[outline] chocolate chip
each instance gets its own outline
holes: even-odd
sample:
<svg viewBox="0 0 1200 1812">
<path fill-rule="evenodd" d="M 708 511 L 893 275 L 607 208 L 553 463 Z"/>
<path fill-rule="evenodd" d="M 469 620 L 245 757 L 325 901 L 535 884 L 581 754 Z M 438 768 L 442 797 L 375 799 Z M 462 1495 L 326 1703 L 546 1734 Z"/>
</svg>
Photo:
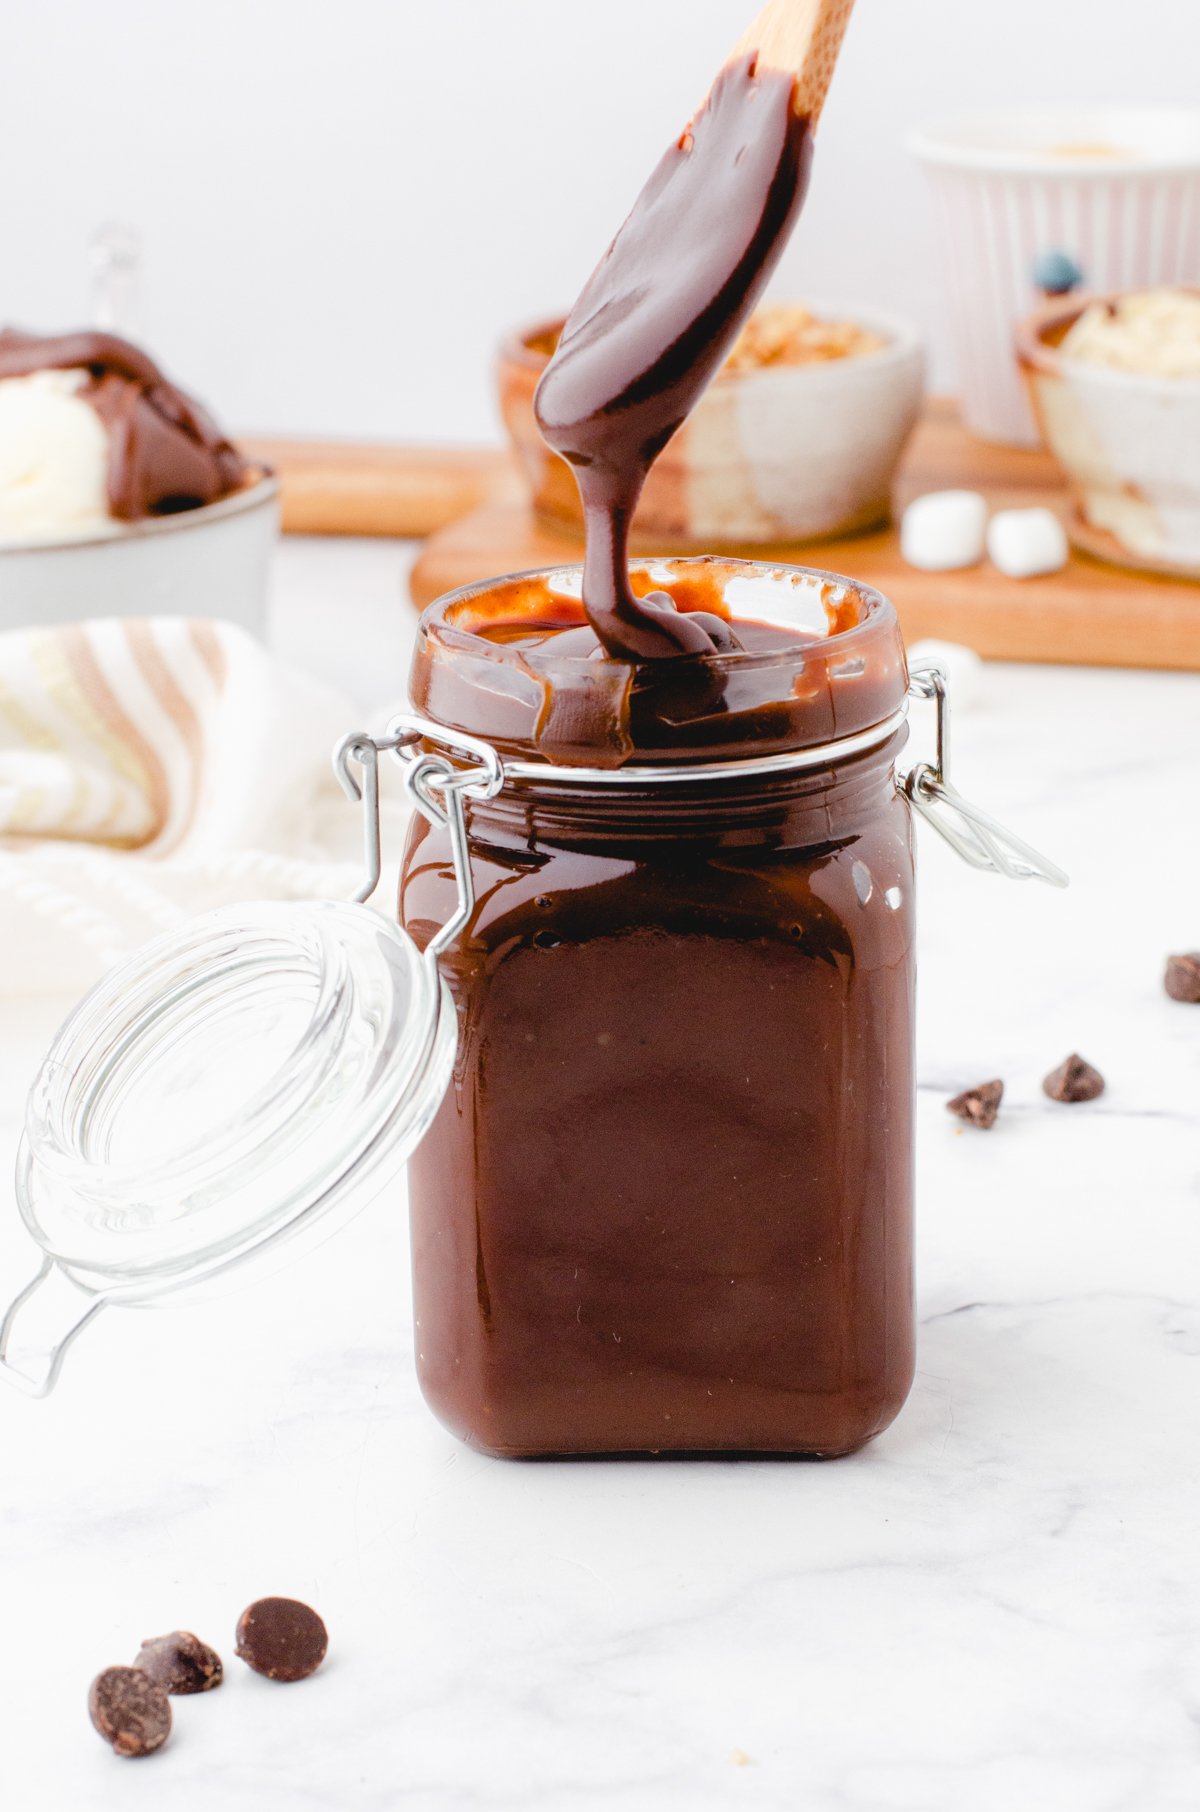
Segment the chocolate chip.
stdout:
<svg viewBox="0 0 1200 1812">
<path fill-rule="evenodd" d="M 1061 1065 L 1043 1079 L 1043 1090 L 1052 1100 L 1068 1103 L 1075 1103 L 1094 1100 L 1105 1091 L 1105 1080 L 1101 1073 L 1077 1054 L 1070 1054 Z"/>
<path fill-rule="evenodd" d="M 239 1619 L 236 1635 L 236 1654 L 254 1670 L 271 1679 L 283 1682 L 299 1681 L 313 1674 L 325 1657 L 329 1643 L 326 1628 L 319 1614 L 301 1602 L 285 1598 L 266 1598 L 252 1604 Z"/>
<path fill-rule="evenodd" d="M 1172 1000 L 1192 1004 L 1200 1004 L 1200 951 L 1168 956 L 1164 979 L 1165 991 Z"/>
<path fill-rule="evenodd" d="M 179 1630 L 144 1642 L 134 1664 L 145 1673 L 168 1694 L 187 1695 L 209 1691 L 223 1683 L 223 1665 L 216 1652 L 190 1632 Z"/>
<path fill-rule="evenodd" d="M 996 1122 L 1005 1087 L 1001 1080 L 995 1079 L 966 1090 L 946 1103 L 948 1111 L 982 1130 L 989 1130 Z"/>
<path fill-rule="evenodd" d="M 93 1681 L 89 1691 L 89 1711 L 93 1725 L 119 1756 L 138 1757 L 152 1753 L 165 1743 L 171 1729 L 173 1714 L 164 1689 L 139 1668 L 118 1666 L 106 1669 Z"/>
</svg>

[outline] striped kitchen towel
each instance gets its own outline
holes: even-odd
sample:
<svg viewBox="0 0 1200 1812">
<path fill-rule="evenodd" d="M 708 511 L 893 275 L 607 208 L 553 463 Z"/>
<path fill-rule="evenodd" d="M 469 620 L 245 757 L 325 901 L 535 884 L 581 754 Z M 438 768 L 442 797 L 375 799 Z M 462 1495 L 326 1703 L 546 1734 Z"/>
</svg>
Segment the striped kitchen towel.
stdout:
<svg viewBox="0 0 1200 1812">
<path fill-rule="evenodd" d="M 100 621 L 0 634 L 0 992 L 78 991 L 138 944 L 198 911 L 241 898 L 349 897 L 357 886 L 361 826 L 332 778 L 329 753 L 340 736 L 357 725 L 351 705 L 329 688 L 279 662 L 242 630 L 220 622 L 142 619 Z"/>
</svg>

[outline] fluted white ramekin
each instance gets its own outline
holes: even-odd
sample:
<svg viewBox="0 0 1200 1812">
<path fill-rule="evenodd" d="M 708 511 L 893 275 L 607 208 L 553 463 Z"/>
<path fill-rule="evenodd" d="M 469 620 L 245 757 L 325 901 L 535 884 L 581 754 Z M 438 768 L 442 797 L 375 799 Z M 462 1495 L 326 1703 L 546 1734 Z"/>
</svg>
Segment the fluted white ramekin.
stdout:
<svg viewBox="0 0 1200 1812">
<path fill-rule="evenodd" d="M 1057 111 L 994 113 L 915 133 L 907 143 L 929 172 L 937 215 L 964 415 L 968 427 L 985 438 L 1021 444 L 1035 444 L 1037 433 L 1014 359 L 1013 341 L 1016 324 L 1043 299 L 1034 276 L 1035 264 L 1048 253 L 1065 253 L 1080 269 L 1087 289 L 1112 291 L 1200 279 L 1200 111 L 1119 108 L 1077 112 Z"/>
</svg>

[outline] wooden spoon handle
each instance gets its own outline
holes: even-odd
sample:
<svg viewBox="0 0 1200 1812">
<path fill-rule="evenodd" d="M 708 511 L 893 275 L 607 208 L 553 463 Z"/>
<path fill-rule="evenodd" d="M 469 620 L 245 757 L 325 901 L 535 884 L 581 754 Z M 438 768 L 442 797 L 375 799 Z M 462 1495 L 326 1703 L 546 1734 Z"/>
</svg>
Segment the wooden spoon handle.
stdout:
<svg viewBox="0 0 1200 1812">
<path fill-rule="evenodd" d="M 824 103 L 855 0 L 769 0 L 728 59 L 732 62 L 757 51 L 759 68 L 793 72 L 796 78 L 795 108 L 816 124 Z"/>
</svg>

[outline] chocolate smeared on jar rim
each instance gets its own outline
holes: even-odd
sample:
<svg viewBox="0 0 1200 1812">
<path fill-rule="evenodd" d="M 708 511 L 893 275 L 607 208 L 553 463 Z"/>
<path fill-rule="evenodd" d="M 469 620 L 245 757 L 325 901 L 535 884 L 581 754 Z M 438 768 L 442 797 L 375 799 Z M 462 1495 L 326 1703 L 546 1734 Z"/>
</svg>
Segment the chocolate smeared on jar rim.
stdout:
<svg viewBox="0 0 1200 1812">
<path fill-rule="evenodd" d="M 412 677 L 413 703 L 443 726 L 483 736 L 504 754 L 564 766 L 611 768 L 648 764 L 748 759 L 828 744 L 882 725 L 902 707 L 909 682 L 895 609 L 883 595 L 844 577 L 815 570 L 716 557 L 647 560 L 630 569 L 634 594 L 663 589 L 683 616 L 699 613 L 732 624 L 741 647 L 696 656 L 634 664 L 607 655 L 588 620 L 579 567 L 518 575 L 451 593 L 425 612 Z"/>
</svg>

